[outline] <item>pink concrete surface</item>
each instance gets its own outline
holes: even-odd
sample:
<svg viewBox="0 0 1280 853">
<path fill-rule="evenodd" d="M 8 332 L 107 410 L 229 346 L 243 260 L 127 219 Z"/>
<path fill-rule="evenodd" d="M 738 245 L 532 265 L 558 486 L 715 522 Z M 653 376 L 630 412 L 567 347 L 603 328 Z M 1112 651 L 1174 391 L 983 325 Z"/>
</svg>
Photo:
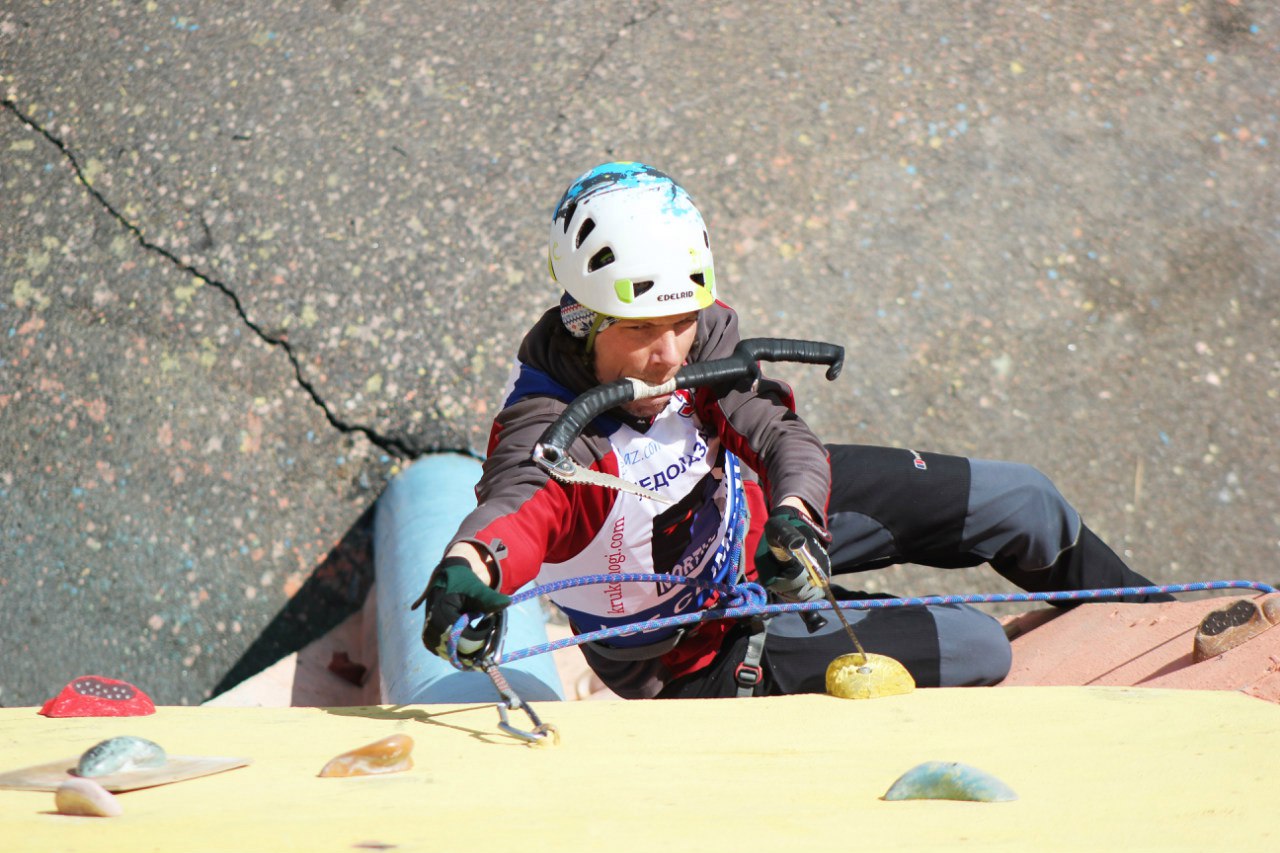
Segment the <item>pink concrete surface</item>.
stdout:
<svg viewBox="0 0 1280 853">
<path fill-rule="evenodd" d="M 374 705 L 380 702 L 378 670 L 375 597 L 370 593 L 363 608 L 336 627 L 298 652 L 288 655 L 261 672 L 203 704 L 218 707 L 344 707 Z M 349 660 L 366 667 L 366 677 L 362 684 L 357 685 L 330 670 L 329 666 L 337 653 L 345 653 Z"/>
<path fill-rule="evenodd" d="M 1280 630 L 1268 630 L 1223 654 L 1196 664 L 1191 661 L 1195 631 L 1205 615 L 1243 598 L 1262 598 L 1258 596 L 1230 596 L 1196 601 L 1159 604 L 1087 604 L 1065 612 L 1019 635 L 1013 628 L 1013 668 L 1001 686 L 1064 685 L 1130 686 L 1237 691 L 1280 704 Z"/>
</svg>

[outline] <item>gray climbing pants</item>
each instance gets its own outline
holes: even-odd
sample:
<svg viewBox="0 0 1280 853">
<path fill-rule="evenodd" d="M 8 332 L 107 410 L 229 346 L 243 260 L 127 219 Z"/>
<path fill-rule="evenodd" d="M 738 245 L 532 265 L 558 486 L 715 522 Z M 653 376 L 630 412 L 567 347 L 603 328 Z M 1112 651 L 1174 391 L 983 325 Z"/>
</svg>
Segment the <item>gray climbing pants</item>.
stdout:
<svg viewBox="0 0 1280 853">
<path fill-rule="evenodd" d="M 840 598 L 871 597 L 842 588 L 856 584 L 853 574 L 903 562 L 946 569 L 986 564 L 1025 590 L 1044 591 L 1149 585 L 1082 523 L 1079 515 L 1046 476 L 1031 466 L 900 449 L 854 445 L 831 445 L 832 495 L 827 509 L 833 579 Z M 866 651 L 889 655 L 905 665 L 920 686 L 963 686 L 995 684 L 1006 676 L 1011 662 L 1011 649 L 1000 624 L 986 613 L 964 604 L 845 611 Z M 826 666 L 834 657 L 852 651 L 838 619 L 828 618 L 826 626 L 812 633 L 797 614 L 786 614 L 769 620 L 757 695 L 823 692 Z M 743 624 L 726 637 L 721 654 L 709 668 L 667 685 L 662 696 L 732 696 L 740 689 L 736 677 L 754 628 Z M 1168 600 L 1167 596 L 1125 598 L 1129 601 Z"/>
</svg>

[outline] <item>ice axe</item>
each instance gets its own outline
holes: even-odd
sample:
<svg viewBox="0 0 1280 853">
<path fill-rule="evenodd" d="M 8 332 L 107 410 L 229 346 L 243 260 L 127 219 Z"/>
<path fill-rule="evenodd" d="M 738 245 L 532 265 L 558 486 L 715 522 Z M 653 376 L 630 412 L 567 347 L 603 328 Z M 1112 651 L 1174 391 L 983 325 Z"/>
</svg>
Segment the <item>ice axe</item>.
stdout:
<svg viewBox="0 0 1280 853">
<path fill-rule="evenodd" d="M 827 365 L 826 378 L 831 381 L 837 378 L 843 366 L 844 350 L 841 346 L 823 342 L 770 338 L 742 339 L 729 357 L 683 365 L 672 379 L 659 385 L 651 385 L 638 379 L 624 378 L 597 386 L 581 394 L 567 406 L 554 423 L 548 427 L 535 445 L 532 455 L 533 461 L 557 479 L 564 482 L 602 486 L 664 503 L 671 503 L 664 496 L 619 477 L 591 469 L 574 461 L 568 449 L 591 421 L 608 410 L 634 401 L 658 397 L 675 391 L 711 385 L 732 385 L 748 380 L 753 381 L 760 376 L 759 360 L 786 361 Z"/>
<path fill-rule="evenodd" d="M 811 552 L 802 532 L 782 518 L 774 517 L 766 523 L 764 533 L 765 539 L 772 554 L 781 564 L 798 563 L 808 582 L 807 589 L 799 588 L 788 593 L 788 597 L 796 601 L 810 601 L 824 595 L 854 646 L 855 653 L 838 656 L 828 666 L 825 676 L 825 685 L 828 693 L 837 697 L 855 699 L 876 698 L 910 692 L 915 688 L 914 679 L 900 662 L 885 655 L 868 653 L 864 650 L 833 592 L 829 579 Z M 811 633 L 825 625 L 825 619 L 818 623 L 813 617 L 821 618 L 816 612 L 806 611 L 801 614 Z"/>
</svg>

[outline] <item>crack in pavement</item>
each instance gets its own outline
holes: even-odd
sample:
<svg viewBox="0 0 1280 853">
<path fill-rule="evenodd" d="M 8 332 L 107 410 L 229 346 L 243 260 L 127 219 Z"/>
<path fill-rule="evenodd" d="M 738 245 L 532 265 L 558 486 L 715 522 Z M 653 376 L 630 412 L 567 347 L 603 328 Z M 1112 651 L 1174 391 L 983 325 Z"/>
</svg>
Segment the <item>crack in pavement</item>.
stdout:
<svg viewBox="0 0 1280 853">
<path fill-rule="evenodd" d="M 230 286 L 184 261 L 171 251 L 147 239 L 139 227 L 125 217 L 86 178 L 78 158 L 66 143 L 21 110 L 11 99 L 0 99 L 0 106 L 12 113 L 16 118 L 56 147 L 71 167 L 80 183 L 108 214 L 130 233 L 144 250 L 162 257 L 175 267 L 207 284 L 230 300 L 242 322 L 263 342 L 284 352 L 292 367 L 296 381 L 321 411 L 329 424 L 343 434 L 359 434 L 384 451 L 398 458 L 410 461 L 426 453 L 451 452 L 475 456 L 470 448 L 453 448 L 438 446 L 423 447 L 405 438 L 383 435 L 370 427 L 345 421 L 338 417 L 312 384 L 305 378 L 297 352 L 285 337 L 268 332 L 248 316 L 238 295 Z"/>
<path fill-rule="evenodd" d="M 556 122 L 550 135 L 554 138 L 569 120 L 566 110 L 585 86 L 591 76 L 617 44 L 634 28 L 648 21 L 660 12 L 663 7 L 661 2 L 655 2 L 646 11 L 634 14 L 601 49 L 595 58 L 580 76 L 564 100 L 565 107 L 557 111 Z"/>
</svg>

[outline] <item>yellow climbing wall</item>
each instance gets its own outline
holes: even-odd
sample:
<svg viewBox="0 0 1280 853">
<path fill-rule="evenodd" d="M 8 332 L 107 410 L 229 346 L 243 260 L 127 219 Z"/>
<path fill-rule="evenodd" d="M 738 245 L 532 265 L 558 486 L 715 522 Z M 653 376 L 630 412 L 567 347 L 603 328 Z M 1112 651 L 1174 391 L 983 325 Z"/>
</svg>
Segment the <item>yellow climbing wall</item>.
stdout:
<svg viewBox="0 0 1280 853">
<path fill-rule="evenodd" d="M 820 696 L 718 701 L 541 703 L 536 710 L 563 735 L 560 747 L 532 749 L 498 732 L 494 706 L 427 706 L 332 709 L 162 708 L 151 718 L 46 720 L 32 708 L 0 709 L 0 772 L 74 756 L 106 737 L 128 734 L 154 739 L 175 755 L 248 756 L 253 765 L 202 778 L 118 795 L 125 814 L 114 819 L 55 815 L 52 793 L 0 790 L 0 824 L 4 851 L 285 851 L 422 850 L 778 851 L 811 843 L 857 850 L 942 850 L 1224 849 L 1279 850 L 1274 756 L 1280 754 L 1280 706 L 1225 692 L 1063 687 L 921 691 L 883 699 L 853 702 Z M 995 775 L 1017 791 L 1013 803 L 887 802 L 879 798 L 901 772 L 927 760 L 966 762 Z M 315 774 L 334 755 L 399 732 L 414 738 L 413 770 L 379 777 L 322 779 Z"/>
</svg>

